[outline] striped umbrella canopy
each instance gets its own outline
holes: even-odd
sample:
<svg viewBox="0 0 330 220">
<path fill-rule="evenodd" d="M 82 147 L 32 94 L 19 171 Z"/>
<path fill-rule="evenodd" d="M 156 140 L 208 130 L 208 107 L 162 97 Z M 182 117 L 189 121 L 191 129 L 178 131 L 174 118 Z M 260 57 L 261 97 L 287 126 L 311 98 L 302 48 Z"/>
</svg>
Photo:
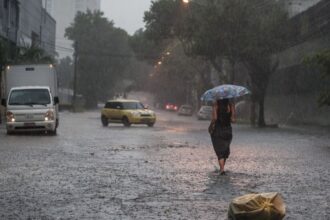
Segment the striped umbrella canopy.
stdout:
<svg viewBox="0 0 330 220">
<path fill-rule="evenodd" d="M 225 84 L 218 86 L 206 91 L 201 97 L 201 100 L 204 101 L 213 101 L 221 99 L 226 99 L 235 98 L 246 95 L 251 93 L 248 89 L 242 86 L 235 85 L 229 84 Z"/>
</svg>

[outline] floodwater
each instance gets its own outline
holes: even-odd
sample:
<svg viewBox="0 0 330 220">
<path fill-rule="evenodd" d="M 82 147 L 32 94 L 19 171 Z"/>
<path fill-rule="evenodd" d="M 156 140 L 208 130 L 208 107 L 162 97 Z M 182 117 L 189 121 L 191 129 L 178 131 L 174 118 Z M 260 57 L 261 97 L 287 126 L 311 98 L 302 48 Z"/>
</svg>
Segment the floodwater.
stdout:
<svg viewBox="0 0 330 220">
<path fill-rule="evenodd" d="M 194 117 L 181 117 L 172 112 L 157 111 L 157 122 L 153 128 L 141 125 L 126 128 L 119 124 L 111 124 L 107 127 L 101 127 L 99 111 L 76 113 L 62 112 L 60 125 L 57 136 L 48 136 L 40 134 L 6 136 L 4 126 L 0 127 L 0 219 L 222 219 L 226 219 L 229 204 L 233 198 L 252 192 L 279 192 L 285 201 L 287 212 L 285 220 L 313 219 L 318 220 L 328 220 L 330 216 L 329 207 L 330 201 L 330 145 L 329 128 L 291 127 L 257 129 L 244 125 L 233 125 L 234 137 L 231 147 L 231 154 L 226 166 L 227 176 L 220 176 L 216 159 L 207 130 L 208 121 L 199 121 Z"/>
</svg>

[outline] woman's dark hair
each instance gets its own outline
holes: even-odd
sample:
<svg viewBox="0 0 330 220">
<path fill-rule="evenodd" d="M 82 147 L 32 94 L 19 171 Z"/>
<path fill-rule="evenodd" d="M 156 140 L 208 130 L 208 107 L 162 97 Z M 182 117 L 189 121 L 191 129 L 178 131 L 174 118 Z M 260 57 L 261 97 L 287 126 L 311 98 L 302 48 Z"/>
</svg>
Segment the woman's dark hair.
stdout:
<svg viewBox="0 0 330 220">
<path fill-rule="evenodd" d="M 229 99 L 220 99 L 218 100 L 217 101 L 217 105 L 221 112 L 223 110 L 226 111 L 227 111 L 229 104 L 230 104 Z"/>
</svg>

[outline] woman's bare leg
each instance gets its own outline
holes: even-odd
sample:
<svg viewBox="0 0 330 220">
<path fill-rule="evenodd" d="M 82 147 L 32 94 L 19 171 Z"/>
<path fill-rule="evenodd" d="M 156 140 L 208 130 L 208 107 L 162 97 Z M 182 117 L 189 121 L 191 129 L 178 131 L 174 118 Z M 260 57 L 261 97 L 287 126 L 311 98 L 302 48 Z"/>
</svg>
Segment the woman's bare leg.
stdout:
<svg viewBox="0 0 330 220">
<path fill-rule="evenodd" d="M 219 161 L 220 171 L 221 173 L 224 172 L 225 160 L 226 159 L 220 159 Z"/>
</svg>

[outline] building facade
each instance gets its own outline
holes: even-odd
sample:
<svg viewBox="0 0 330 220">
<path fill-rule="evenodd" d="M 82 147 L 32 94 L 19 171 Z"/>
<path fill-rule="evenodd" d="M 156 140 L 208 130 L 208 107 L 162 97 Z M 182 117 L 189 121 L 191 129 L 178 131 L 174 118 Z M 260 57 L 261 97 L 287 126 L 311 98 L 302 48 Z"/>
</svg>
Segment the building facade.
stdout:
<svg viewBox="0 0 330 220">
<path fill-rule="evenodd" d="M 16 45 L 17 41 L 17 37 L 19 25 L 19 2 L 16 0 L 0 0 L 0 37 L 6 40 L 15 45 Z"/>
<path fill-rule="evenodd" d="M 71 57 L 73 53 L 73 49 L 72 46 L 73 42 L 69 40 L 65 37 L 65 29 L 71 25 L 77 12 L 85 12 L 89 10 L 93 11 L 100 10 L 100 0 L 67 0 L 63 1 L 55 0 L 43 0 L 43 4 L 48 13 L 52 15 L 55 19 L 57 23 L 56 32 L 56 50 L 59 56 L 59 58 L 63 58 L 67 56 Z"/>
<path fill-rule="evenodd" d="M 19 0 L 20 15 L 19 22 L 18 39 L 17 43 L 21 46 L 34 45 L 40 46 L 48 54 L 54 56 L 55 54 L 55 44 L 56 22 L 46 10 L 42 4 L 42 0 Z"/>
<path fill-rule="evenodd" d="M 0 37 L 8 42 L 12 45 L 17 46 L 26 46 L 35 45 L 42 48 L 48 55 L 55 56 L 55 40 L 56 22 L 47 12 L 42 6 L 42 0 L 0 0 Z"/>
</svg>

